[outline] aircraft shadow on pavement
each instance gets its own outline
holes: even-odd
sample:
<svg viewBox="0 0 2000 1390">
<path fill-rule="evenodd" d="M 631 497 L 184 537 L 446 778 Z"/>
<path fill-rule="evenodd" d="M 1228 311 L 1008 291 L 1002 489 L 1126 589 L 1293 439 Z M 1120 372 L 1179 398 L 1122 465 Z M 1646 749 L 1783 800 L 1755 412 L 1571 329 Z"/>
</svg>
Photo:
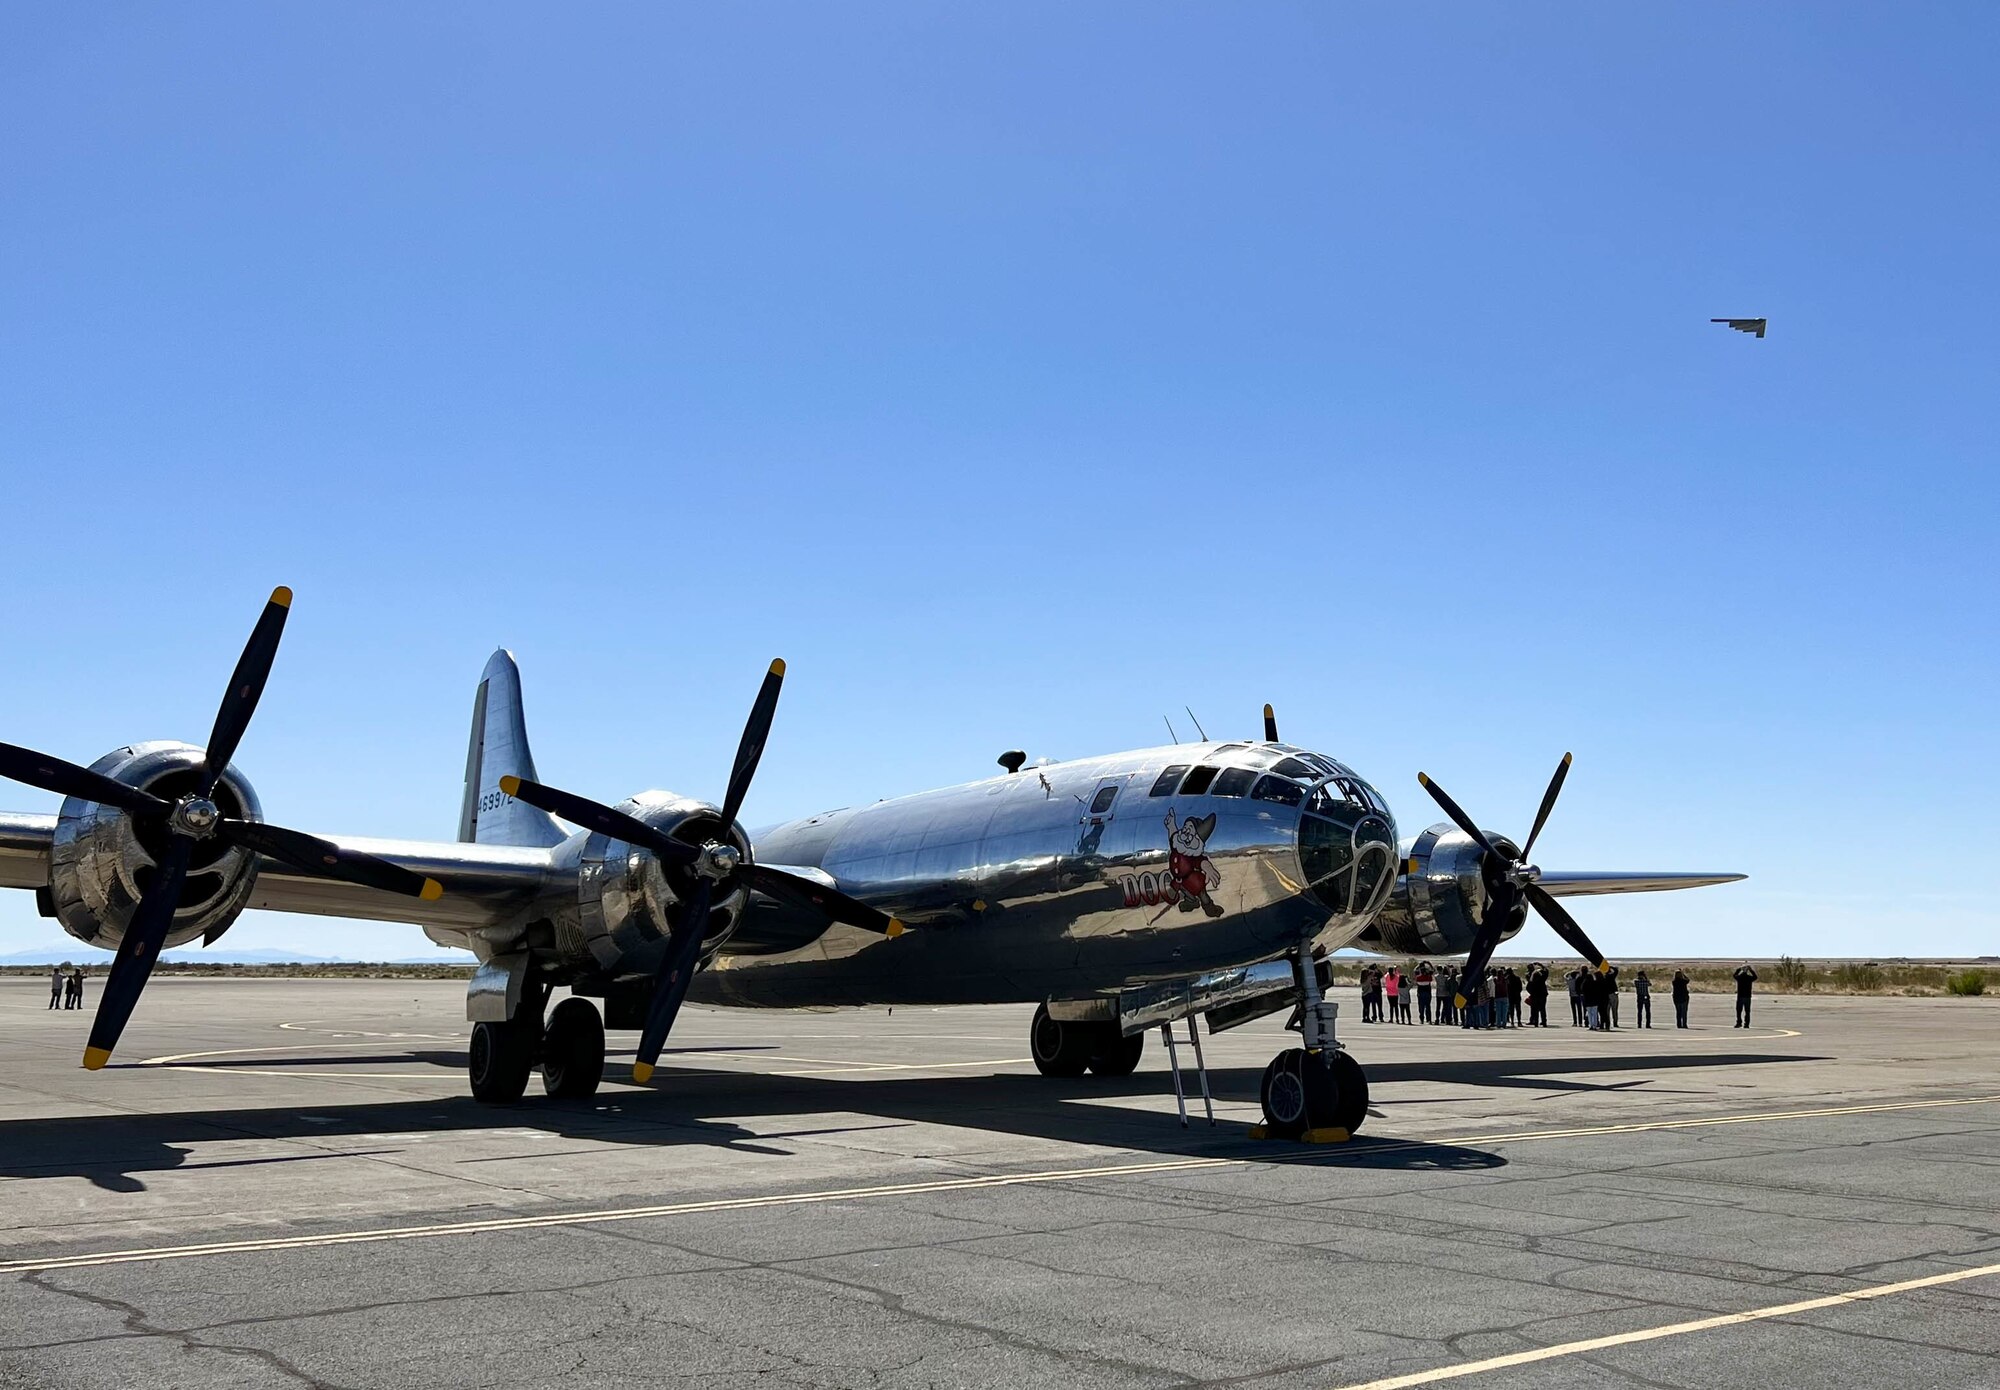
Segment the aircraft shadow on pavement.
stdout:
<svg viewBox="0 0 2000 1390">
<path fill-rule="evenodd" d="M 1317 1148 L 1248 1140 L 1243 1120 L 1203 1121 L 1196 1092 L 1185 1131 L 1170 1114 L 1121 1106 L 1122 1100 L 1172 1095 L 1165 1071 L 1149 1068 L 1126 1078 L 1058 1080 L 1017 1073 L 914 1078 L 796 1077 L 668 1065 L 648 1090 L 611 1090 L 588 1101 L 554 1101 L 532 1094 L 517 1106 L 491 1107 L 460 1097 L 343 1104 L 41 1118 L 0 1123 L 0 1179 L 83 1177 L 106 1191 L 142 1192 L 146 1173 L 324 1160 L 355 1150 L 190 1163 L 193 1144 L 236 1140 L 317 1141 L 360 1135 L 379 1140 L 387 1135 L 528 1128 L 598 1143 L 657 1146 L 706 1145 L 787 1157 L 772 1141 L 930 1123 L 1167 1156 L 1217 1157 L 1298 1165 L 1422 1171 L 1474 1170 L 1504 1166 L 1504 1158 L 1475 1148 L 1407 1141 L 1372 1129 L 1346 1145 Z M 1374 1087 L 1409 1082 L 1608 1089 L 1561 1079 L 1564 1073 L 1656 1071 L 1822 1060 L 1798 1055 L 1733 1054 L 1672 1056 L 1642 1055 L 1376 1064 L 1368 1069 Z M 1217 1101 L 1256 1103 L 1262 1068 L 1216 1068 L 1208 1074 Z M 755 1118 L 866 1116 L 870 1123 L 826 1123 L 777 1133 L 750 1128 Z M 456 1053 L 404 1052 L 337 1058 L 343 1064 L 458 1058 Z"/>
</svg>

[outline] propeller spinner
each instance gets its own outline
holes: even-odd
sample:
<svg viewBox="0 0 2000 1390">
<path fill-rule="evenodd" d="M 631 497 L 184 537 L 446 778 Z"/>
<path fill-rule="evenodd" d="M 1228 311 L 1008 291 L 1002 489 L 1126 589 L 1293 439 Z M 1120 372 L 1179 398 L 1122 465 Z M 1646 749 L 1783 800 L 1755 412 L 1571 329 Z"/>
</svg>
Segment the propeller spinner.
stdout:
<svg viewBox="0 0 2000 1390">
<path fill-rule="evenodd" d="M 279 586 L 272 593 L 247 642 L 221 702 L 194 788 L 172 801 L 60 759 L 15 745 L 0 743 L 0 775 L 57 794 L 114 807 L 136 820 L 164 823 L 170 839 L 122 937 L 102 993 L 82 1060 L 93 1071 L 107 1064 L 147 982 L 173 922 L 196 844 L 217 838 L 311 873 L 433 901 L 442 895 L 441 884 L 391 862 L 282 827 L 224 816 L 213 795 L 246 730 L 268 679 L 292 600 L 291 589 Z"/>
<path fill-rule="evenodd" d="M 695 847 L 618 810 L 567 791 L 509 776 L 499 779 L 502 792 L 569 821 L 654 853 L 662 862 L 691 870 L 695 882 L 670 923 L 669 947 L 657 973 L 632 1072 L 635 1082 L 648 1083 L 684 999 L 696 967 L 716 886 L 734 875 L 749 888 L 817 910 L 834 920 L 892 937 L 904 932 L 904 923 L 842 892 L 783 871 L 747 862 L 734 844 L 721 837 Z M 771 664 L 746 723 L 719 814 L 722 837 L 734 824 L 767 742 L 786 667 L 780 658 Z"/>
<path fill-rule="evenodd" d="M 1537 882 L 1540 872 L 1528 858 L 1548 819 L 1572 764 L 1572 755 L 1565 752 L 1544 794 L 1530 833 L 1517 856 L 1509 856 L 1497 848 L 1455 801 L 1426 774 L 1419 772 L 1418 780 L 1456 825 L 1480 847 L 1482 875 L 1488 894 L 1487 908 L 1476 931 L 1461 978 L 1477 980 L 1484 971 L 1515 909 L 1524 902 L 1532 907 L 1561 938 L 1602 973 L 1609 963 L 1572 916 Z M 1462 993 L 1455 1000 L 1461 1009 L 1467 1005 Z"/>
</svg>

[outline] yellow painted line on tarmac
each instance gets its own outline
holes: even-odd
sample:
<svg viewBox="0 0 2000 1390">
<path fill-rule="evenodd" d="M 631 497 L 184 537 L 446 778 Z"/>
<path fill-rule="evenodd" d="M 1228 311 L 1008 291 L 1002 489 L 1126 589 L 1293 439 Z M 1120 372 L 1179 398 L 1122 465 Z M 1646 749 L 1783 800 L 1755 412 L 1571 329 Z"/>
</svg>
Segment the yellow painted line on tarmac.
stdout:
<svg viewBox="0 0 2000 1390">
<path fill-rule="evenodd" d="M 1255 1157 L 1202 1157 L 1051 1171 L 1012 1173 L 886 1185 L 476 1221 L 168 1247 L 142 1248 L 0 1262 L 0 1274 L 167 1261 L 179 1259 L 612 1223 L 700 1213 L 808 1205 L 947 1192 L 1062 1183 L 1336 1158 L 1338 1151 L 1317 1149 L 1298 1153 L 1272 1153 Z M 1446 1137 L 1360 1146 L 1355 1152 L 1371 1157 L 1389 1152 L 1459 1145 L 1533 1142 L 1552 1139 L 1998 1103 L 2000 1094 L 1976 1097 L 1903 1102 L 1581 1128 Z"/>
<path fill-rule="evenodd" d="M 1660 1339 L 1799 1314 L 1999 1274 L 2000 1264 L 1991 1264 L 1800 1301 L 1576 1341 L 1360 1383 L 1343 1390 L 1407 1390 L 1494 1371 Z"/>
</svg>

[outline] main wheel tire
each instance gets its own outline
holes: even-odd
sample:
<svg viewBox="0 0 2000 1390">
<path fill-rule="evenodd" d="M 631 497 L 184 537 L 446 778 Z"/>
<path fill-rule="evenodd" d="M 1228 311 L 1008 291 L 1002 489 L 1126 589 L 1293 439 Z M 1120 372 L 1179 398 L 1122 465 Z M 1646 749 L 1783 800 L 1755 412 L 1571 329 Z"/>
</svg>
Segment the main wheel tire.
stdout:
<svg viewBox="0 0 2000 1390">
<path fill-rule="evenodd" d="M 1364 1069 L 1346 1051 L 1336 1051 L 1329 1062 L 1336 1089 L 1335 1124 L 1353 1134 L 1357 1133 L 1368 1115 L 1369 1089 Z"/>
<path fill-rule="evenodd" d="M 536 1048 L 536 1031 L 519 1020 L 506 1023 L 477 1022 L 473 1028 L 468 1051 L 468 1075 L 474 1099 L 491 1104 L 509 1104 L 522 1099 L 533 1066 Z"/>
<path fill-rule="evenodd" d="M 605 1030 L 597 1008 L 588 998 L 573 996 L 562 1000 L 551 1013 L 543 1036 L 541 1069 L 546 1093 L 553 1098 L 584 1098 L 595 1094 L 602 1079 L 605 1054 Z"/>
<path fill-rule="evenodd" d="M 1311 1129 L 1330 1127 L 1338 1123 L 1339 1104 L 1338 1085 L 1333 1070 L 1318 1057 L 1301 1049 L 1289 1049 L 1275 1057 L 1266 1069 L 1260 1093 L 1266 1126 L 1274 1136 L 1296 1139 Z"/>
<path fill-rule="evenodd" d="M 1110 1037 L 1091 1058 L 1088 1065 L 1090 1071 L 1099 1077 L 1115 1078 L 1129 1076 L 1135 1069 L 1144 1051 L 1145 1037 L 1143 1032 L 1125 1036 L 1119 1034 L 1115 1025 L 1104 1025 Z"/>
<path fill-rule="evenodd" d="M 1084 1073 L 1100 1043 L 1100 1038 L 1092 1033 L 1088 1025 L 1065 1024 L 1050 1017 L 1045 1005 L 1038 1007 L 1030 1029 L 1031 1055 L 1039 1071 L 1047 1077 L 1077 1077 Z"/>
</svg>

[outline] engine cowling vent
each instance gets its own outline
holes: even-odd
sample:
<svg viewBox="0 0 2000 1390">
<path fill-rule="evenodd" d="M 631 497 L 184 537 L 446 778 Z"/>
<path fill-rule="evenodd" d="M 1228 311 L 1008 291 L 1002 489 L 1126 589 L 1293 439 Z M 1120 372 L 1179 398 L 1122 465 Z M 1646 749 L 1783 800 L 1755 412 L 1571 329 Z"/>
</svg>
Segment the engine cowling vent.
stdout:
<svg viewBox="0 0 2000 1390">
<path fill-rule="evenodd" d="M 165 826 L 138 824 L 123 811 L 70 796 L 62 804 L 51 848 L 49 897 L 62 929 L 82 942 L 111 950 L 118 946 L 167 842 Z M 255 886 L 257 856 L 216 839 L 197 842 L 179 907 L 165 941 L 167 948 L 221 935 L 243 911 Z M 117 749 L 94 762 L 90 770 L 170 800 L 189 789 L 199 774 L 203 750 L 183 743 L 157 740 Z M 263 810 L 249 782 L 231 765 L 218 782 L 213 797 L 223 816 L 261 822 Z"/>
<path fill-rule="evenodd" d="M 1486 909 L 1487 891 L 1481 872 L 1482 851 L 1467 835 L 1448 822 L 1430 826 L 1403 853 L 1400 875 L 1389 901 L 1360 942 L 1395 955 L 1430 956 L 1462 955 L 1471 949 L 1477 924 Z M 1503 933 L 1503 939 L 1514 937 L 1525 923 L 1526 907 L 1517 907 Z M 1486 836 L 1502 854 L 1519 854 L 1513 842 L 1489 830 Z"/>
</svg>

